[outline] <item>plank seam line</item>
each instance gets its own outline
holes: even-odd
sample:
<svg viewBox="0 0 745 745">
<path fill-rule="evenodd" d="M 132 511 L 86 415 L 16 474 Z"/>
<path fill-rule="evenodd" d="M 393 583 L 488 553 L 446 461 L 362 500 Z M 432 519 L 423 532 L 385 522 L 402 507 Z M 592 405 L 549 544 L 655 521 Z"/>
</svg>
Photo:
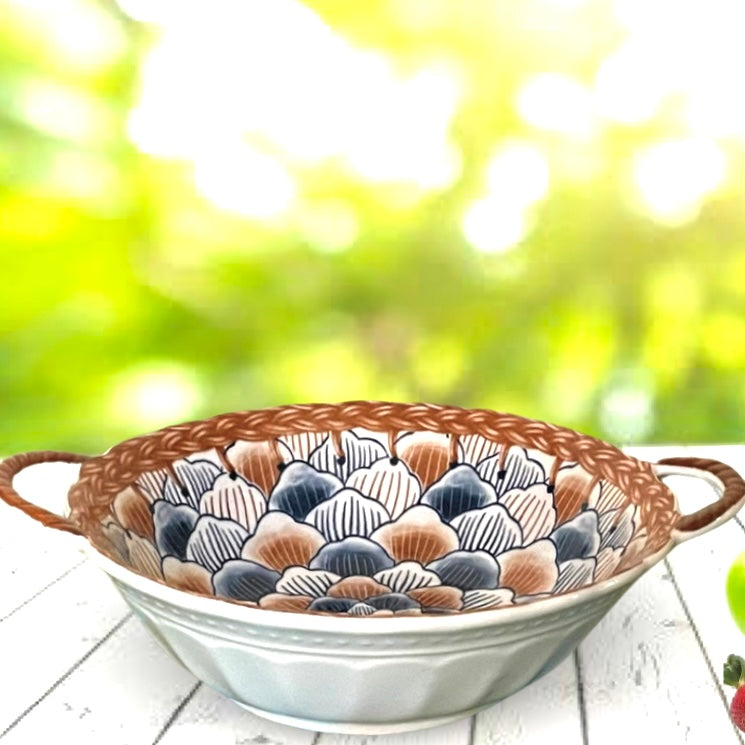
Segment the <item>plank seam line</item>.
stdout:
<svg viewBox="0 0 745 745">
<path fill-rule="evenodd" d="M 469 721 L 469 725 L 467 745 L 474 745 L 475 739 L 476 715 L 472 715 Z"/>
<path fill-rule="evenodd" d="M 310 745 L 319 745 L 320 739 L 321 741 L 322 733 L 320 732 L 316 732 L 314 737 Z"/>
<path fill-rule="evenodd" d="M 731 720 L 729 714 L 729 706 L 723 689 L 723 685 L 716 674 L 711 660 L 705 648 L 701 637 L 699 631 L 694 622 L 689 608 L 684 598 L 674 573 L 667 557 L 665 557 L 664 563 L 671 579 L 672 584 L 679 601 L 682 607 L 686 618 L 691 628 L 710 674 L 714 680 L 715 686 L 726 712 L 736 736 L 741 743 L 745 744 L 741 733 Z"/>
<path fill-rule="evenodd" d="M 87 556 L 44 586 L 17 606 L 0 618 L 0 623 L 1 623 L 13 616 L 16 613 L 41 595 L 61 580 L 63 579 L 78 568 L 88 560 Z"/>
<path fill-rule="evenodd" d="M 66 680 L 107 641 L 131 618 L 132 614 L 130 611 L 121 619 L 97 642 L 38 698 L 31 704 L 14 720 L 0 733 L 0 739 L 4 738 L 15 727 L 43 701 Z"/>
<path fill-rule="evenodd" d="M 158 745 L 166 733 L 179 717 L 183 711 L 193 698 L 202 685 L 202 681 L 198 681 L 175 708 L 171 713 L 154 739 L 152 745 Z"/>
<path fill-rule="evenodd" d="M 579 713 L 582 742 L 583 745 L 589 745 L 587 716 L 581 662 L 578 648 L 573 652 L 576 680 L 578 713 Z"/>
</svg>

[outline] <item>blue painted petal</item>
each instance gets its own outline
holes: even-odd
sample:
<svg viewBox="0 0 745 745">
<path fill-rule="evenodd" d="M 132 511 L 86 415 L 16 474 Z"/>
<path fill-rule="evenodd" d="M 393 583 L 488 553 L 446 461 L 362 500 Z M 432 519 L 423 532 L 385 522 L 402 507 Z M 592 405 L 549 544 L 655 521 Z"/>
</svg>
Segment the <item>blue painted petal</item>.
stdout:
<svg viewBox="0 0 745 745">
<path fill-rule="evenodd" d="M 342 482 L 336 477 L 327 473 L 320 473 L 306 463 L 296 461 L 288 465 L 283 471 L 271 494 L 269 501 L 269 509 L 284 512 L 298 521 L 302 521 L 314 507 L 324 501 L 343 488 Z"/>
<path fill-rule="evenodd" d="M 226 562 L 213 577 L 213 583 L 216 594 L 239 600 L 243 600 L 256 602 L 265 595 L 273 592 L 280 574 L 252 561 L 237 559 Z"/>
<path fill-rule="evenodd" d="M 367 539 L 358 537 L 350 537 L 341 541 L 330 543 L 322 548 L 310 563 L 309 568 L 330 571 L 343 577 L 356 575 L 371 576 L 394 565 L 394 561 L 381 546 Z"/>
<path fill-rule="evenodd" d="M 345 613 L 360 602 L 358 600 L 350 598 L 322 597 L 313 600 L 306 610 L 313 611 L 318 611 L 340 613 Z"/>
<path fill-rule="evenodd" d="M 164 500 L 157 500 L 153 506 L 156 545 L 161 556 L 174 556 L 183 561 L 186 557 L 186 549 L 189 538 L 199 517 L 199 513 L 194 509 L 186 505 L 176 505 Z"/>
<path fill-rule="evenodd" d="M 368 598 L 364 602 L 378 610 L 384 609 L 393 611 L 417 609 L 421 609 L 421 605 L 413 599 L 406 595 L 401 593 L 389 593 Z"/>
<path fill-rule="evenodd" d="M 597 512 L 588 509 L 569 521 L 564 523 L 550 535 L 551 540 L 555 543 L 557 551 L 557 562 L 561 563 L 569 560 L 585 558 L 596 555 L 600 547 L 600 538 Z"/>
<path fill-rule="evenodd" d="M 484 551 L 456 551 L 427 565 L 427 569 L 435 572 L 440 578 L 443 585 L 453 586 L 463 590 L 484 589 L 494 589 L 498 587 L 500 574 L 499 567 L 494 557 Z"/>
<path fill-rule="evenodd" d="M 460 465 L 448 471 L 424 493 L 420 503 L 430 506 L 439 512 L 444 520 L 448 521 L 465 512 L 483 507 L 496 502 L 497 498 L 494 488 L 480 478 L 478 474 L 470 465 Z"/>
</svg>

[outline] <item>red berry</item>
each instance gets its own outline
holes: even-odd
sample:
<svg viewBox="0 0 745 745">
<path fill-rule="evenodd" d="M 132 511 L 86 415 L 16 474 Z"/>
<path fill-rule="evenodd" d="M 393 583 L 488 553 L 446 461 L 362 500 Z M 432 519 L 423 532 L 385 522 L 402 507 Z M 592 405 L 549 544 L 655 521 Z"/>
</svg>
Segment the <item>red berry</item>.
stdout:
<svg viewBox="0 0 745 745">
<path fill-rule="evenodd" d="M 745 731 L 745 686 L 741 686 L 736 691 L 730 706 L 730 715 L 732 720 L 736 727 L 742 731 Z"/>
</svg>

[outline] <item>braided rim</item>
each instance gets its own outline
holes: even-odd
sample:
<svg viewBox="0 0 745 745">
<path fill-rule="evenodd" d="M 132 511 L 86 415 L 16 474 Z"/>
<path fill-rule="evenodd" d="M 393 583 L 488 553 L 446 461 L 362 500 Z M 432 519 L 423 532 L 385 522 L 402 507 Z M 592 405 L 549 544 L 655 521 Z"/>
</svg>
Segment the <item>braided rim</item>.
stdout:
<svg viewBox="0 0 745 745">
<path fill-rule="evenodd" d="M 355 427 L 384 432 L 430 431 L 460 436 L 477 435 L 505 444 L 532 448 L 582 466 L 587 472 L 620 488 L 634 504 L 639 506 L 649 536 L 645 553 L 655 551 L 667 543 L 679 514 L 673 494 L 654 474 L 651 464 L 626 455 L 617 448 L 598 439 L 555 425 L 514 415 L 487 410 L 418 403 L 411 404 L 368 401 L 352 401 L 338 404 L 302 404 L 223 414 L 203 420 L 180 424 L 122 442 L 103 455 L 90 459 L 82 466 L 79 479 L 69 491 L 70 518 L 91 539 L 101 546 L 101 523 L 116 495 L 145 472 L 163 468 L 179 458 L 215 447 L 223 447 L 236 440 L 265 441 L 279 436 L 308 432 L 337 432 Z"/>
</svg>

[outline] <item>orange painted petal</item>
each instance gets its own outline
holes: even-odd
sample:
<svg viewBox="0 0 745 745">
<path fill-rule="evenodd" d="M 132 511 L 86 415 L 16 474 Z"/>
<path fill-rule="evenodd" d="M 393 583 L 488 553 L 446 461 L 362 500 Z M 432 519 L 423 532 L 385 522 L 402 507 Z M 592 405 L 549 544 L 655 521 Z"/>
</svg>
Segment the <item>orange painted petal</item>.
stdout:
<svg viewBox="0 0 745 745">
<path fill-rule="evenodd" d="M 558 567 L 556 563 L 556 549 L 552 541 L 544 539 L 523 548 L 511 550 L 500 555 L 497 559 L 500 569 L 500 586 L 512 589 L 516 595 L 534 594 L 552 592 L 558 578 Z"/>
<path fill-rule="evenodd" d="M 297 523 L 289 516 L 279 512 L 269 512 L 261 520 L 254 535 L 247 540 L 242 549 L 242 558 L 257 562 L 280 572 L 290 566 L 306 566 L 325 543 L 323 536 L 313 526 Z"/>
<path fill-rule="evenodd" d="M 389 588 L 369 577 L 365 576 L 351 576 L 343 579 L 331 586 L 327 592 L 327 596 L 332 597 L 341 597 L 362 600 L 367 598 L 390 593 Z"/>
<path fill-rule="evenodd" d="M 430 507 L 419 505 L 408 510 L 395 521 L 381 527 L 372 534 L 371 539 L 383 547 L 396 562 L 413 561 L 426 564 L 457 549 L 459 545 L 458 535 L 451 527 L 442 522 L 437 512 Z"/>
<path fill-rule="evenodd" d="M 314 598 L 308 596 L 296 595 L 287 595 L 280 593 L 271 593 L 262 597 L 258 602 L 260 608 L 281 611 L 297 612 L 306 610 Z"/>
<path fill-rule="evenodd" d="M 461 610 L 463 603 L 463 591 L 458 588 L 440 585 L 442 586 L 426 587 L 410 590 L 407 594 L 426 608 L 438 608 L 456 610 Z"/>
<path fill-rule="evenodd" d="M 168 556 L 163 559 L 162 570 L 165 581 L 171 586 L 177 589 L 212 595 L 214 594 L 211 581 L 211 573 L 205 568 L 196 562 L 186 561 L 182 562 L 176 557 Z"/>
<path fill-rule="evenodd" d="M 154 540 L 155 531 L 149 501 L 136 489 L 130 486 L 117 495 L 112 504 L 112 512 L 121 526 L 130 531 L 142 537 Z"/>
<path fill-rule="evenodd" d="M 397 455 L 419 479 L 425 489 L 441 477 L 447 470 L 450 464 L 450 439 L 445 435 L 427 432 L 417 432 L 402 436 L 397 442 Z"/>
</svg>

